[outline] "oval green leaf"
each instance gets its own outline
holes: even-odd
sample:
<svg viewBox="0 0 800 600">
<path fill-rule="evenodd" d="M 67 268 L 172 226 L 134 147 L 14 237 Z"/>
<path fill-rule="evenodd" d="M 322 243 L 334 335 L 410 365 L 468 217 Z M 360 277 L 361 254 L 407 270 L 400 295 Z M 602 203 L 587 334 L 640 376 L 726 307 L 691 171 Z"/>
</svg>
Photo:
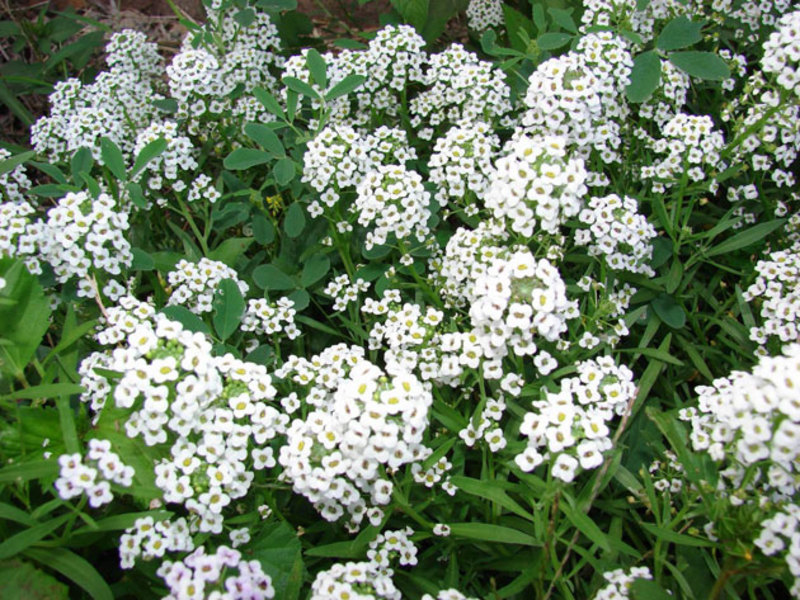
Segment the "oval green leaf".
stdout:
<svg viewBox="0 0 800 600">
<path fill-rule="evenodd" d="M 673 52 L 669 57 L 671 63 L 689 75 L 696 78 L 713 81 L 721 81 L 730 77 L 730 71 L 724 60 L 712 52 L 694 51 Z"/>
<path fill-rule="evenodd" d="M 212 304 L 214 310 L 214 314 L 212 320 L 214 327 L 221 340 L 227 339 L 239 327 L 245 306 L 245 301 L 237 284 L 233 279 L 223 279 L 218 286 Z"/>
</svg>

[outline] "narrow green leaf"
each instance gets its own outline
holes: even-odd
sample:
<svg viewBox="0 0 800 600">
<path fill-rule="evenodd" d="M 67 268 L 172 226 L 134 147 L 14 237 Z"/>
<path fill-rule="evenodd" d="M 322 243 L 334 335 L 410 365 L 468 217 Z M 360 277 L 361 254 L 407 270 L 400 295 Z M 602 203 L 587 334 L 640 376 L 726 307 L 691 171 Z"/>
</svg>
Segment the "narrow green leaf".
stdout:
<svg viewBox="0 0 800 600">
<path fill-rule="evenodd" d="M 27 461 L 10 465 L 0 469 L 0 484 L 28 481 L 32 479 L 45 479 L 57 476 L 59 468 L 57 461 L 53 459 L 37 459 L 39 460 Z"/>
<path fill-rule="evenodd" d="M 327 66 L 323 58 L 316 49 L 311 48 L 307 50 L 306 60 L 306 64 L 313 80 L 322 89 L 327 88 L 328 79 L 327 78 Z"/>
<path fill-rule="evenodd" d="M 160 138 L 146 144 L 136 157 L 134 161 L 134 165 L 131 172 L 131 179 L 136 179 L 145 167 L 154 159 L 161 155 L 167 149 L 167 143 L 165 139 Z"/>
<path fill-rule="evenodd" d="M 100 140 L 101 150 L 101 157 L 105 166 L 109 169 L 114 176 L 121 181 L 127 181 L 127 175 L 124 159 L 121 151 L 114 141 L 104 135 Z"/>
<path fill-rule="evenodd" d="M 697 51 L 682 51 L 673 53 L 668 57 L 671 63 L 689 75 L 701 79 L 715 81 L 721 81 L 730 77 L 730 71 L 725 61 L 717 55 L 711 52 Z"/>
<path fill-rule="evenodd" d="M 233 279 L 224 279 L 218 284 L 212 304 L 214 310 L 214 314 L 212 320 L 214 327 L 220 339 L 225 340 L 239 327 L 245 306 L 245 301 L 237 284 Z"/>
<path fill-rule="evenodd" d="M 473 522 L 468 522 L 464 523 L 450 523 L 451 535 L 488 542 L 533 546 L 540 546 L 543 545 L 531 536 L 521 531 L 507 527 L 485 523 Z"/>
<path fill-rule="evenodd" d="M 619 348 L 615 350 L 618 352 L 635 353 L 659 360 L 660 361 L 678 366 L 683 366 L 684 363 L 667 352 L 659 349 L 638 347 L 636 348 Z"/>
<path fill-rule="evenodd" d="M 75 422 L 74 413 L 69 400 L 69 396 L 62 395 L 56 399 L 56 404 L 58 411 L 62 435 L 67 452 L 73 454 L 82 452 L 78 438 Z"/>
<path fill-rule="evenodd" d="M 534 516 L 515 501 L 503 490 L 490 481 L 485 481 L 462 476 L 451 476 L 451 483 L 466 493 L 478 496 L 494 502 L 500 506 L 513 513 L 532 522 L 535 521 Z"/>
<path fill-rule="evenodd" d="M 245 134 L 261 146 L 265 150 L 271 153 L 276 157 L 281 157 L 285 156 L 284 146 L 278 137 L 271 128 L 266 125 L 257 123 L 247 123 L 244 128 Z"/>
<path fill-rule="evenodd" d="M 76 554 L 64 548 L 30 548 L 24 554 L 28 557 L 57 571 L 72 581 L 84 590 L 95 600 L 113 600 L 114 596 L 111 589 L 92 564 Z"/>
<path fill-rule="evenodd" d="M 297 9 L 297 0 L 259 0 L 254 4 L 258 7 L 268 12 L 292 11 Z"/>
<path fill-rule="evenodd" d="M 256 149 L 248 148 L 237 148 L 230 153 L 223 161 L 223 165 L 226 169 L 233 170 L 243 170 L 272 161 L 274 156 L 271 153 Z"/>
<path fill-rule="evenodd" d="M 626 96 L 630 102 L 639 103 L 646 101 L 658 87 L 660 83 L 661 73 L 661 60 L 653 50 L 636 55 L 630 77 L 630 82 L 625 91 Z"/>
<path fill-rule="evenodd" d="M 640 578 L 637 578 L 630 583 L 629 587 L 633 600 L 674 600 L 674 597 L 663 590 L 659 584 L 654 581 Z"/>
<path fill-rule="evenodd" d="M 786 219 L 778 219 L 758 224 L 738 233 L 705 252 L 705 256 L 711 257 L 732 252 L 749 246 L 760 241 L 766 237 L 771 233 L 784 225 Z"/>
<path fill-rule="evenodd" d="M 252 93 L 256 98 L 264 107 L 268 111 L 282 121 L 287 119 L 280 104 L 270 92 L 261 88 L 255 88 Z"/>
<path fill-rule="evenodd" d="M 267 264 L 258 266 L 253 272 L 253 279 L 260 288 L 266 290 L 276 290 L 276 291 L 293 289 L 297 287 L 295 281 L 288 275 L 272 264 Z"/>
<path fill-rule="evenodd" d="M 528 48 L 528 41 L 533 33 L 533 22 L 517 10 L 504 2 L 502 6 L 504 14 L 504 19 L 509 42 L 514 49 L 520 52 L 527 52 Z"/>
<path fill-rule="evenodd" d="M 0 502 L 0 519 L 9 520 L 28 526 L 32 526 L 36 524 L 36 520 L 31 517 L 28 513 L 10 504 Z"/>
<path fill-rule="evenodd" d="M 574 34 L 578 33 L 577 27 L 572 17 L 573 9 L 564 9 L 552 7 L 548 7 L 548 12 L 556 23 L 564 29 Z"/>
<path fill-rule="evenodd" d="M 8 558 L 21 552 L 33 544 L 39 541 L 54 531 L 73 516 L 70 514 L 65 514 L 40 524 L 33 526 L 18 533 L 4 540 L 0 545 L 0 560 Z"/>
<path fill-rule="evenodd" d="M 701 375 L 706 378 L 709 382 L 713 380 L 714 377 L 705 361 L 696 348 L 693 342 L 679 335 L 676 339 L 677 342 L 689 357 L 693 365 Z"/>
<path fill-rule="evenodd" d="M 681 15 L 671 20 L 662 30 L 657 39 L 656 46 L 660 51 L 669 51 L 684 48 L 692 45 L 698 42 L 702 39 L 701 30 L 705 22 L 693 22 L 687 16 Z"/>
<path fill-rule="evenodd" d="M 311 98 L 318 99 L 319 95 L 310 85 L 295 77 L 287 76 L 282 79 L 287 88 L 301 95 Z"/>
<path fill-rule="evenodd" d="M 10 157 L 0 161 L 0 176 L 11 171 L 31 158 L 35 156 L 35 151 L 28 151 Z"/>
<path fill-rule="evenodd" d="M 541 3 L 534 3 L 532 7 L 532 20 L 539 34 L 540 33 L 544 33 L 547 29 L 547 25 L 545 13 L 544 8 Z"/>
<path fill-rule="evenodd" d="M 283 224 L 284 230 L 289 237 L 293 239 L 298 237 L 302 232 L 305 227 L 306 221 L 305 215 L 301 206 L 297 201 L 288 207 Z"/>
<path fill-rule="evenodd" d="M 330 102 L 342 96 L 349 94 L 362 85 L 366 79 L 364 75 L 353 74 L 348 76 L 332 87 L 325 95 L 325 101 Z"/>
<path fill-rule="evenodd" d="M 8 87 L 4 82 L 0 81 L 0 103 L 4 104 L 27 128 L 34 123 L 35 118 L 27 108 Z"/>
<path fill-rule="evenodd" d="M 277 183 L 282 186 L 288 185 L 294 178 L 296 174 L 295 163 L 292 159 L 287 157 L 288 158 L 282 158 L 278 160 L 273 169 L 273 174 Z"/>
<path fill-rule="evenodd" d="M 78 384 L 66 383 L 58 383 L 56 384 L 44 384 L 14 391 L 1 397 L 5 400 L 36 399 L 42 398 L 47 399 L 52 398 L 57 396 L 79 394 L 83 392 L 82 386 Z"/>
<path fill-rule="evenodd" d="M 551 50 L 559 48 L 569 43 L 573 36 L 570 34 L 559 32 L 548 32 L 539 36 L 536 41 L 539 47 L 544 50 Z"/>
<path fill-rule="evenodd" d="M 324 277 L 330 269 L 330 259 L 324 254 L 318 253 L 313 255 L 304 263 L 301 275 L 301 285 L 306 288 L 312 285 Z"/>
<path fill-rule="evenodd" d="M 164 510 L 154 510 L 148 511 L 134 512 L 115 515 L 97 521 L 93 527 L 87 526 L 73 532 L 74 536 L 84 533 L 107 531 L 120 531 L 133 526 L 138 519 L 147 517 L 151 517 L 157 522 L 168 518 L 174 513 Z"/>
<path fill-rule="evenodd" d="M 699 547 L 714 547 L 714 543 L 706 539 L 697 538 L 660 527 L 654 524 L 646 522 L 640 522 L 641 527 L 654 535 L 658 539 L 680 545 Z"/>
<path fill-rule="evenodd" d="M 379 531 L 377 527 L 370 525 L 361 531 L 356 538 L 352 540 L 332 543 L 313 547 L 306 549 L 304 553 L 308 556 L 332 558 L 348 558 L 355 559 L 363 556 L 369 543 L 378 535 Z"/>
<path fill-rule="evenodd" d="M 583 512 L 574 508 L 567 502 L 560 502 L 559 507 L 570 522 L 590 540 L 607 552 L 611 550 L 610 544 L 606 534 L 594 523 L 590 517 Z"/>
<path fill-rule="evenodd" d="M 312 328 L 329 334 L 335 336 L 340 336 L 340 332 L 316 320 L 311 318 L 304 315 L 299 315 L 295 317 L 295 320 L 308 326 Z"/>
</svg>

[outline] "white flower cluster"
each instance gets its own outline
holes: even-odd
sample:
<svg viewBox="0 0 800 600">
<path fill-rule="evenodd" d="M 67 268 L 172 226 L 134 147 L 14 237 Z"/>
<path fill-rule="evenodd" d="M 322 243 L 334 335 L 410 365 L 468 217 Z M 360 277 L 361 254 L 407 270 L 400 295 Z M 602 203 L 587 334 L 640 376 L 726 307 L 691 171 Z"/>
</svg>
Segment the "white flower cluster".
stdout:
<svg viewBox="0 0 800 600">
<path fill-rule="evenodd" d="M 510 101 L 510 89 L 505 80 L 505 74 L 491 62 L 481 60 L 473 53 L 466 50 L 462 45 L 455 43 L 442 52 L 430 56 L 428 69 L 424 77 L 425 89 L 410 101 L 411 125 L 418 129 L 418 136 L 423 139 L 432 139 L 435 129 L 448 124 L 468 123 L 480 120 L 489 123 L 509 126 L 513 123 L 509 115 L 512 108 Z"/>
<path fill-rule="evenodd" d="M 250 91 L 257 87 L 273 91 L 277 89 L 277 80 L 270 70 L 283 67 L 284 59 L 280 54 L 281 44 L 277 29 L 266 12 L 255 11 L 253 21 L 244 27 L 236 19 L 237 10 L 232 6 L 220 14 L 215 12 L 204 29 L 185 37 L 181 50 L 166 69 L 171 96 L 178 104 L 177 118 L 186 119 L 188 132 L 205 141 L 217 126 L 221 132 L 227 120 L 220 117 L 230 109 L 234 122 L 255 121 L 262 122 L 274 119 L 255 99 L 246 94 L 233 100 L 232 93 L 239 89 Z M 204 36 L 213 36 L 216 44 L 204 46 L 202 42 Z"/>
<path fill-rule="evenodd" d="M 609 267 L 615 270 L 624 270 L 653 277 L 655 273 L 647 263 L 651 259 L 653 247 L 651 242 L 656 236 L 656 230 L 638 211 L 638 204 L 635 199 L 626 196 L 621 198 L 615 194 L 592 198 L 585 209 L 580 212 L 579 220 L 590 228 L 575 231 L 575 244 L 586 245 L 591 256 L 602 256 Z"/>
<path fill-rule="evenodd" d="M 579 316 L 577 302 L 567 298 L 565 285 L 557 268 L 547 259 L 536 259 L 527 248 L 520 247 L 493 259 L 487 265 L 486 272 L 476 278 L 473 284 L 469 314 L 473 330 L 484 355 L 491 360 L 498 361 L 507 355 L 510 349 L 518 356 L 535 356 L 534 363 L 540 373 L 547 374 L 556 366 L 553 358 L 545 351 L 537 348 L 537 340 L 556 342 L 567 329 L 566 321 Z"/>
<path fill-rule="evenodd" d="M 612 347 L 616 346 L 622 338 L 630 333 L 624 318 L 636 289 L 627 283 L 618 288 L 593 279 L 587 275 L 578 280 L 576 284 L 584 293 L 584 302 L 581 313 L 584 323 L 585 330 L 578 342 L 579 347 L 593 349 L 601 343 L 607 344 Z"/>
<path fill-rule="evenodd" d="M 94 274 L 121 275 L 123 269 L 131 266 L 133 258 L 131 246 L 124 234 L 129 228 L 128 214 L 122 211 L 113 198 L 104 192 L 94 199 L 86 192 L 71 192 L 62 198 L 47 212 L 47 220 L 39 240 L 40 257 L 52 266 L 58 281 L 64 283 L 74 278 L 79 278 L 77 294 L 81 297 L 93 297 L 96 293 L 91 279 Z M 125 290 L 118 284 L 104 287 L 103 292 L 113 300 L 119 297 Z"/>
<path fill-rule="evenodd" d="M 25 199 L 0 203 L 0 257 L 18 257 L 23 259 L 30 272 L 36 274 L 41 273 L 41 266 L 37 252 L 39 242 L 43 229 L 40 221 L 31 222 L 31 218 L 35 215 L 35 210 Z M 2 180 L 0 180 L 0 190 L 2 190 Z"/>
<path fill-rule="evenodd" d="M 241 361 L 229 355 L 218 357 L 212 355 L 210 342 L 203 334 L 191 332 L 160 314 L 154 314 L 151 320 L 141 320 L 118 349 L 89 356 L 89 365 L 120 373 L 119 378 L 109 394 L 110 383 L 98 385 L 97 379 L 104 377 L 97 373 L 86 382 L 83 400 L 94 400 L 97 394 L 111 395 L 117 408 L 131 411 L 123 427 L 129 438 L 142 438 L 145 444 L 163 449 L 170 455 L 155 465 L 155 485 L 161 489 L 166 502 L 182 504 L 193 513 L 190 523 L 190 530 L 219 533 L 222 528 L 222 510 L 233 500 L 246 494 L 254 477 L 254 470 L 275 466 L 272 449 L 266 444 L 284 430 L 288 418 L 266 403 L 274 398 L 275 390 L 264 366 Z"/>
<path fill-rule="evenodd" d="M 170 286 L 174 288 L 170 294 L 168 305 L 181 305 L 185 306 L 194 313 L 200 315 L 211 312 L 215 292 L 221 282 L 226 279 L 234 280 L 242 295 L 246 295 L 249 290 L 248 284 L 240 280 L 236 271 L 223 263 L 203 257 L 197 262 L 181 259 L 167 277 Z"/>
<path fill-rule="evenodd" d="M 145 42 L 144 35 L 129 29 L 113 35 L 106 48 L 110 70 L 101 72 L 93 83 L 84 86 L 76 77 L 55 84 L 54 91 L 49 98 L 51 109 L 50 116 L 42 117 L 31 127 L 31 142 L 37 152 L 58 161 L 68 162 L 73 153 L 83 146 L 91 149 L 94 159 L 102 164 L 100 137 L 107 136 L 122 150 L 126 160 L 130 158 L 137 131 L 156 118 L 157 111 L 152 102 L 160 97 L 158 91 L 161 72 L 156 44 Z"/>
<path fill-rule="evenodd" d="M 383 245 L 392 237 L 398 241 L 413 236 L 420 242 L 424 242 L 429 235 L 428 221 L 431 215 L 430 206 L 431 201 L 430 194 L 423 186 L 421 175 L 400 165 L 383 165 L 367 174 L 357 187 L 357 195 L 354 209 L 358 215 L 358 223 L 371 229 L 367 232 L 365 246 L 368 250 L 377 245 Z"/>
<path fill-rule="evenodd" d="M 328 52 L 323 55 L 327 68 L 328 90 L 322 89 L 317 82 L 312 81 L 306 58 L 307 50 L 292 57 L 286 62 L 285 75 L 295 77 L 310 85 L 322 96 L 349 75 L 362 75 L 367 79 L 354 93 L 326 103 L 331 123 L 344 124 L 360 127 L 390 122 L 397 117 L 404 103 L 404 92 L 410 86 L 423 80 L 423 69 L 428 60 L 424 50 L 425 40 L 409 25 L 389 25 L 376 32 L 375 36 L 364 50 L 353 50 L 345 49 L 334 55 Z M 321 107 L 320 101 L 314 100 L 311 108 Z M 317 126 L 314 120 L 312 127 Z"/>
<path fill-rule="evenodd" d="M 599 590 L 593 598 L 593 600 L 623 600 L 629 598 L 630 587 L 633 582 L 638 579 L 652 580 L 653 578 L 649 568 L 645 567 L 634 567 L 627 571 L 621 568 L 609 572 L 603 573 L 603 577 L 608 583 L 606 586 Z"/>
<path fill-rule="evenodd" d="M 790 591 L 793 597 L 800 598 L 800 506 L 788 502 L 781 511 L 761 523 L 762 529 L 758 537 L 754 540 L 754 544 L 759 547 L 765 555 L 771 556 L 781 553 L 791 574 L 795 579 Z"/>
<path fill-rule="evenodd" d="M 715 171 L 723 167 L 719 154 L 725 147 L 725 141 L 721 132 L 715 130 L 713 122 L 709 116 L 696 116 L 678 113 L 665 124 L 663 130 L 663 136 L 652 143 L 655 154 L 652 165 L 642 166 L 641 175 L 645 180 L 650 180 L 654 192 L 660 193 L 680 183 L 685 178 L 692 182 L 701 182 L 709 178 L 709 191 L 713 192 L 719 187 L 714 177 Z"/>
<path fill-rule="evenodd" d="M 450 589 L 442 590 L 434 597 L 429 594 L 424 594 L 420 600 L 477 600 L 476 598 L 468 597 L 459 591 L 453 588 L 448 588 Z"/>
<path fill-rule="evenodd" d="M 120 565 L 122 569 L 130 569 L 134 567 L 137 557 L 146 560 L 163 557 L 166 552 L 192 552 L 195 547 L 186 519 L 182 517 L 174 520 L 164 520 L 156 522 L 152 516 L 148 516 L 137 519 L 132 527 L 127 528 L 119 540 Z"/>
<path fill-rule="evenodd" d="M 293 301 L 285 296 L 274 302 L 269 302 L 263 298 L 249 300 L 247 308 L 242 318 L 241 331 L 253 332 L 258 336 L 273 336 L 282 332 L 290 340 L 298 337 L 301 332 L 297 327 L 294 320 L 296 312 Z"/>
<path fill-rule="evenodd" d="M 0 173 L 0 203 L 17 203 L 26 202 L 26 196 L 33 185 L 28 176 L 24 164 L 20 164 L 3 173 Z M 0 148 L 0 161 L 4 161 L 12 157 L 10 152 L 4 148 Z"/>
<path fill-rule="evenodd" d="M 407 527 L 401 530 L 384 531 L 369 543 L 367 554 L 368 559 L 383 568 L 389 568 L 395 559 L 402 566 L 415 566 L 417 562 L 417 548 L 409 538 L 414 534 L 413 528 Z"/>
<path fill-rule="evenodd" d="M 758 43 L 760 39 L 760 33 L 763 27 L 774 27 L 779 18 L 782 14 L 795 8 L 794 3 L 790 0 L 746 0 L 742 2 L 732 2 L 732 0 L 715 0 L 714 5 L 719 11 L 724 11 L 729 18 L 735 20 L 734 38 L 746 40 L 751 43 Z"/>
<path fill-rule="evenodd" d="M 174 562 L 167 560 L 163 561 L 156 573 L 164 580 L 170 592 L 163 600 L 265 600 L 274 598 L 275 592 L 271 577 L 263 572 L 260 562 L 256 560 L 245 561 L 239 551 L 223 546 L 218 547 L 214 554 L 207 554 L 205 548 L 201 546 L 181 561 Z"/>
<path fill-rule="evenodd" d="M 452 127 L 445 135 L 437 138 L 428 165 L 430 169 L 429 180 L 438 186 L 435 198 L 441 206 L 446 206 L 449 201 L 461 201 L 468 216 L 476 215 L 479 208 L 472 198 L 482 199 L 489 184 L 493 158 L 500 145 L 499 137 L 493 133 L 489 125 L 481 121 L 477 121 Z"/>
<path fill-rule="evenodd" d="M 339 344 L 308 360 L 292 355 L 275 374 L 300 386 L 293 399 L 311 407 L 305 419 L 295 419 L 288 428 L 286 445 L 281 447 L 279 461 L 284 468 L 281 477 L 292 483 L 294 491 L 307 497 L 327 521 L 336 521 L 347 511 L 350 519 L 347 527 L 357 530 L 365 515 L 374 524 L 378 524 L 384 514 L 379 506 L 389 504 L 394 484 L 384 475 L 387 469 L 392 471 L 406 464 L 423 459 L 430 451 L 421 444 L 428 422 L 428 410 L 432 402 L 432 395 L 413 375 L 401 374 L 388 377 L 376 366 L 365 359 L 363 349 Z"/>
<path fill-rule="evenodd" d="M 566 139 L 558 137 L 532 137 L 521 133 L 506 145 L 506 155 L 496 162 L 495 169 L 490 178 L 491 182 L 485 194 L 485 203 L 495 219 L 508 223 L 512 231 L 528 239 L 541 230 L 551 234 L 557 233 L 559 226 L 569 218 L 577 215 L 583 207 L 582 197 L 588 192 L 585 184 L 586 174 L 583 160 L 572 156 L 568 153 Z"/>
<path fill-rule="evenodd" d="M 583 36 L 575 51 L 542 62 L 530 77 L 524 104 L 528 109 L 520 119 L 525 132 L 532 136 L 563 136 L 570 150 L 582 158 L 587 159 L 593 149 L 605 163 L 619 162 L 622 158 L 618 151 L 621 141 L 620 128 L 629 112 L 623 93 L 628 84 L 633 61 L 625 41 L 609 32 L 601 32 Z"/>
<path fill-rule="evenodd" d="M 143 129 L 137 134 L 132 155 L 137 156 L 145 146 L 158 139 L 163 139 L 167 144 L 166 148 L 161 154 L 150 161 L 140 175 L 148 173 L 147 187 L 152 190 L 159 190 L 165 186 L 164 178 L 174 191 L 183 191 L 187 184 L 178 178 L 182 172 L 192 172 L 199 166 L 193 155 L 194 148 L 190 138 L 180 134 L 178 124 L 174 121 L 154 121 L 147 127 Z"/>
<path fill-rule="evenodd" d="M 504 23 L 503 5 L 502 0 L 470 0 L 466 10 L 467 23 L 469 28 L 477 32 L 483 32 L 489 29 L 502 26 Z"/>
<path fill-rule="evenodd" d="M 597 468 L 603 463 L 603 453 L 612 448 L 611 432 L 608 424 L 616 417 L 623 415 L 636 394 L 636 386 L 633 380 L 633 373 L 623 365 L 617 367 L 611 357 L 601 357 L 577 363 L 578 376 L 563 379 L 558 392 L 545 391 L 545 399 L 532 402 L 536 410 L 526 414 L 520 427 L 520 434 L 529 438 L 527 448 L 514 459 L 517 464 L 523 471 L 531 471 L 546 460 L 552 460 L 551 471 L 553 476 L 568 483 L 574 480 L 579 468 L 586 470 Z"/>
<path fill-rule="evenodd" d="M 681 418 L 691 423 L 690 440 L 695 451 L 704 452 L 725 467 L 721 472 L 717 490 L 735 505 L 751 501 L 760 503 L 794 497 L 800 487 L 800 477 L 797 472 L 797 461 L 800 456 L 800 400 L 796 392 L 800 384 L 800 344 L 791 344 L 784 347 L 782 356 L 762 357 L 751 372 L 733 371 L 728 377 L 715 379 L 712 386 L 697 386 L 698 406 L 682 409 Z"/>
<path fill-rule="evenodd" d="M 472 447 L 482 439 L 487 443 L 491 452 L 496 452 L 507 446 L 507 441 L 499 424 L 505 413 L 506 406 L 505 397 L 501 391 L 496 398 L 487 398 L 480 415 L 473 416 L 467 425 L 458 434 L 468 447 Z M 501 387 L 515 396 L 519 394 L 523 380 L 514 373 L 507 373 L 501 381 Z"/>
<path fill-rule="evenodd" d="M 796 96 L 800 96 L 800 37 L 798 33 L 800 29 L 800 9 L 784 15 L 779 19 L 775 30 L 763 44 L 763 55 L 760 62 L 763 71 L 775 75 L 777 84 Z"/>
<path fill-rule="evenodd" d="M 85 494 L 88 498 L 90 506 L 97 508 L 114 500 L 110 486 L 111 482 L 122 487 L 130 487 L 135 473 L 133 467 L 124 464 L 117 453 L 110 450 L 111 446 L 109 440 L 89 439 L 85 464 L 80 454 L 65 454 L 60 456 L 58 460 L 60 467 L 59 476 L 54 484 L 61 499 L 68 499 Z"/>
<path fill-rule="evenodd" d="M 369 172 L 376 170 L 380 165 L 393 164 L 403 165 L 408 161 L 416 159 L 416 152 L 408 144 L 406 132 L 400 129 L 383 126 L 366 134 L 360 134 L 348 125 L 339 124 L 326 127 L 313 139 L 309 141 L 303 159 L 304 164 L 302 180 L 321 193 L 319 200 L 315 200 L 309 207 L 309 212 L 313 217 L 323 213 L 321 204 L 331 209 L 337 202 L 343 191 L 355 188 Z"/>
<path fill-rule="evenodd" d="M 330 280 L 322 292 L 334 299 L 333 311 L 344 311 L 350 303 L 357 301 L 359 292 L 365 292 L 369 289 L 370 283 L 358 277 L 354 283 L 345 272 L 337 276 Z"/>
<path fill-rule="evenodd" d="M 340 600 L 344 598 L 355 600 L 401 600 L 402 594 L 395 586 L 391 578 L 392 570 L 383 568 L 371 561 L 337 563 L 327 570 L 320 571 L 312 584 L 310 600 Z"/>
<path fill-rule="evenodd" d="M 798 317 L 800 317 L 800 253 L 793 250 L 771 252 L 768 260 L 759 260 L 754 268 L 758 275 L 753 284 L 744 292 L 743 297 L 749 303 L 757 299 L 761 300 L 761 313 L 762 325 L 750 329 L 750 339 L 761 345 L 760 354 L 766 354 L 765 346 L 770 338 L 777 339 L 782 343 L 796 342 L 800 341 L 800 331 L 797 326 Z"/>
</svg>

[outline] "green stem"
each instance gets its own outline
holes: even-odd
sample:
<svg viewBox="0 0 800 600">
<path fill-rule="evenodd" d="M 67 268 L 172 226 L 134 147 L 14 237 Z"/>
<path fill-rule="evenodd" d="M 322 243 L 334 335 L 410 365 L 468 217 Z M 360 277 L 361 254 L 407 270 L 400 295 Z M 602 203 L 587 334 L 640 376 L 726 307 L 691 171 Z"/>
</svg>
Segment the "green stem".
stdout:
<svg viewBox="0 0 800 600">
<path fill-rule="evenodd" d="M 182 198 L 178 197 L 177 199 L 180 207 L 179 214 L 185 218 L 189 226 L 199 243 L 204 256 L 209 256 L 209 250 L 206 237 L 200 231 L 186 203 Z"/>
</svg>

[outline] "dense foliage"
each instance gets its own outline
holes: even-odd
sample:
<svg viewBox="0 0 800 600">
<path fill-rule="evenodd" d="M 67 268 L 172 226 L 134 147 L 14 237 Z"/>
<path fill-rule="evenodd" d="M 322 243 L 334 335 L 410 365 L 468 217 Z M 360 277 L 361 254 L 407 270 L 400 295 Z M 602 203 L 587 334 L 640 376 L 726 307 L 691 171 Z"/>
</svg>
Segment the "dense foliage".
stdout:
<svg viewBox="0 0 800 600">
<path fill-rule="evenodd" d="M 303 22 L 291 1 L 206 0 L 206 23 L 192 24 L 178 52 L 166 58 L 140 31 L 109 33 L 100 72 L 55 83 L 47 113 L 30 126 L 30 151 L 0 151 L 0 584 L 2 597 L 367 599 L 564 598 L 800 598 L 800 200 L 796 180 L 800 130 L 800 15 L 788 1 L 590 0 L 583 2 L 472 0 L 468 3 L 398 0 L 378 31 L 293 52 Z M 468 45 L 437 41 L 459 7 L 470 29 Z"/>
</svg>

